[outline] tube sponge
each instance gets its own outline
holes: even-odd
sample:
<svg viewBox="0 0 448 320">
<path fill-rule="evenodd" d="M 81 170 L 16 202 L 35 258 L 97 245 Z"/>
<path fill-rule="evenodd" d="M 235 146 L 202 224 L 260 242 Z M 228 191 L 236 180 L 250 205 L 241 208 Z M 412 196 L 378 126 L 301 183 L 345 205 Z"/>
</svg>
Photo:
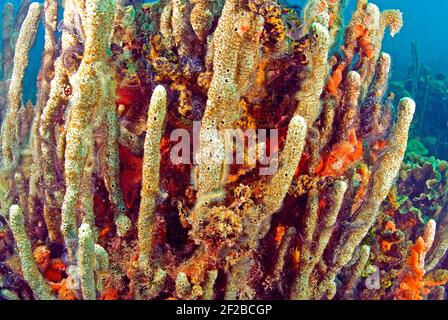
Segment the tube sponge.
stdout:
<svg viewBox="0 0 448 320">
<path fill-rule="evenodd" d="M 427 271 L 430 271 L 435 268 L 445 255 L 448 249 L 448 214 L 446 213 L 447 207 L 447 203 L 444 207 L 445 214 L 443 216 L 437 227 L 438 228 L 437 233 L 435 237 L 434 244 L 428 254 L 426 266 Z"/>
<path fill-rule="evenodd" d="M 18 113 L 21 106 L 22 83 L 29 60 L 29 51 L 34 42 L 41 11 L 41 7 L 39 3 L 35 2 L 30 5 L 27 15 L 21 27 L 15 50 L 14 59 L 14 63 L 8 95 L 8 102 L 9 108 L 2 127 L 2 142 L 3 164 L 4 168 L 11 168 L 16 160 L 18 150 L 17 141 L 17 120 Z"/>
<path fill-rule="evenodd" d="M 12 34 L 14 27 L 14 5 L 11 3 L 5 3 L 3 7 L 2 14 L 3 21 L 2 30 L 2 62 L 3 71 L 2 73 L 5 80 L 9 78 L 11 74 L 12 70 L 12 64 L 10 60 L 13 58 L 13 45 L 11 40 Z"/>
<path fill-rule="evenodd" d="M 54 75 L 54 63 L 57 44 L 55 32 L 56 32 L 57 26 L 58 0 L 45 0 L 44 7 L 44 22 L 45 32 L 44 49 L 41 69 L 39 74 L 41 79 L 38 83 L 39 87 L 35 109 L 35 114 L 32 125 L 30 135 L 30 146 L 34 155 L 29 185 L 28 212 L 34 212 L 35 208 L 35 202 L 39 187 L 38 185 L 43 174 L 41 169 L 42 163 L 41 140 L 39 133 L 40 122 L 42 111 L 47 101 L 51 87 L 50 83 Z M 49 228 L 50 239 L 54 241 L 57 237 L 53 229 Z"/>
<path fill-rule="evenodd" d="M 211 10 L 213 5 L 213 1 L 207 0 L 193 0 L 191 1 L 194 5 L 193 9 L 191 10 L 190 21 L 191 26 L 199 40 L 203 41 L 206 37 L 210 29 L 213 17 L 213 14 Z"/>
<path fill-rule="evenodd" d="M 54 130 L 57 116 L 68 102 L 68 98 L 64 93 L 65 88 L 71 88 L 69 82 L 69 78 L 76 70 L 73 65 L 67 68 L 64 62 L 64 55 L 78 45 L 78 39 L 70 30 L 66 29 L 62 31 L 61 40 L 61 54 L 56 60 L 54 64 L 54 77 L 50 84 L 51 86 L 47 102 L 42 111 L 39 123 L 39 133 L 41 141 L 41 146 L 43 170 L 43 179 L 45 186 L 45 201 L 43 210 L 45 222 L 49 233 L 50 242 L 62 242 L 62 235 L 60 229 L 61 220 L 60 215 L 60 208 L 62 201 L 64 189 L 58 181 L 58 177 L 56 173 L 61 171 L 59 164 L 56 160 L 58 158 L 53 146 L 56 142 Z M 63 19 L 64 23 L 70 26 L 74 24 L 75 9 L 72 0 L 67 0 L 65 3 Z M 64 132 L 61 136 L 65 136 Z"/>
<path fill-rule="evenodd" d="M 355 264 L 350 268 L 350 272 L 347 280 L 346 281 L 342 290 L 342 299 L 353 299 L 354 294 L 356 291 L 356 287 L 361 276 L 365 268 L 370 256 L 370 247 L 367 245 L 362 245 L 359 249 L 358 257 Z"/>
<path fill-rule="evenodd" d="M 330 36 L 327 28 L 318 23 L 314 23 L 311 25 L 310 36 L 311 40 L 305 52 L 306 55 L 309 55 L 309 60 L 312 68 L 309 74 L 304 81 L 296 95 L 298 102 L 296 113 L 304 118 L 307 122 L 308 127 L 311 127 L 321 112 L 321 103 L 320 99 L 328 73 L 328 65 L 327 63 L 328 53 L 330 46 Z"/>
<path fill-rule="evenodd" d="M 66 191 L 62 207 L 62 224 L 61 228 L 69 253 L 69 257 L 73 259 L 75 255 L 76 235 L 77 231 L 76 226 L 75 206 L 81 191 L 82 182 L 91 178 L 84 171 L 86 161 L 92 161 L 92 151 L 93 143 L 91 117 L 94 111 L 98 109 L 105 85 L 108 78 L 105 74 L 106 53 L 113 22 L 115 9 L 115 3 L 111 0 L 94 0 L 85 3 L 85 17 L 83 13 L 83 7 L 79 8 L 84 19 L 86 37 L 84 55 L 76 75 L 73 79 L 73 99 L 67 126 L 65 157 L 65 169 Z M 87 212 L 91 212 L 93 208 L 84 208 Z M 83 199 L 88 203 L 92 203 L 91 199 Z M 91 197 L 91 194 L 85 194 L 84 197 Z"/>
<path fill-rule="evenodd" d="M 319 192 L 314 189 L 309 192 L 308 199 L 307 208 L 305 216 L 304 230 L 302 236 L 303 242 L 301 249 L 299 269 L 299 273 L 293 284 L 291 291 L 291 299 L 307 299 L 311 298 L 313 291 L 310 286 L 310 277 L 315 267 L 321 259 L 333 232 L 342 204 L 347 187 L 347 182 L 338 180 L 328 192 L 326 196 L 330 201 L 330 205 L 325 208 L 319 209 Z M 318 217 L 322 217 L 320 221 Z"/>
<path fill-rule="evenodd" d="M 138 241 L 140 253 L 139 256 L 139 264 L 141 268 L 145 268 L 149 266 L 152 246 L 154 212 L 156 205 L 156 198 L 159 191 L 159 175 L 161 155 L 160 152 L 160 143 L 164 124 L 167 105 L 167 94 L 165 88 L 159 84 L 154 90 L 152 95 L 148 112 L 147 127 L 145 138 L 142 178 L 141 200 L 138 221 Z"/>
<path fill-rule="evenodd" d="M 355 249 L 364 237 L 375 220 L 381 203 L 387 195 L 398 172 L 406 149 L 409 128 L 415 111 L 415 102 L 409 98 L 402 98 L 398 108 L 398 119 L 394 130 L 389 152 L 385 153 L 383 157 L 379 159 L 378 167 L 373 171 L 369 189 L 364 201 L 351 222 L 355 227 L 350 229 L 342 239 L 341 244 L 335 249 L 335 257 L 337 257 L 337 261 L 335 261 L 335 268 L 339 269 L 349 262 Z"/>
<path fill-rule="evenodd" d="M 372 83 L 370 92 L 368 97 L 373 97 L 379 99 L 383 96 L 386 90 L 391 66 L 391 58 L 389 54 L 385 53 L 381 53 L 378 60 L 376 67 L 376 77 L 374 82 Z"/>
<path fill-rule="evenodd" d="M 386 29 L 388 26 L 390 30 L 390 34 L 393 38 L 397 33 L 399 33 L 403 26 L 403 16 L 401 11 L 397 10 L 387 10 L 383 12 L 382 13 L 380 19 L 380 24 L 382 29 L 383 35 Z"/>
<path fill-rule="evenodd" d="M 288 190 L 299 162 L 305 143 L 307 129 L 305 119 L 300 116 L 296 115 L 291 120 L 288 128 L 286 144 L 285 145 L 279 159 L 279 168 L 266 187 L 263 199 L 264 206 L 267 213 L 273 213 L 277 211 L 281 208 L 284 198 Z"/>
<path fill-rule="evenodd" d="M 242 88 L 247 87 L 248 76 L 246 71 L 254 66 L 256 59 L 253 58 L 258 49 L 258 44 L 263 26 L 263 18 L 260 16 L 240 8 L 237 1 L 228 0 L 225 4 L 215 32 L 213 38 L 213 68 L 214 73 L 208 94 L 207 106 L 202 121 L 211 126 L 219 126 L 219 128 L 229 128 L 235 120 L 239 118 L 239 100 Z"/>
<path fill-rule="evenodd" d="M 42 275 L 39 271 L 33 257 L 31 243 L 26 234 L 24 215 L 20 207 L 16 205 L 11 205 L 9 212 L 9 223 L 15 239 L 19 253 L 23 275 L 25 279 L 30 286 L 37 299 L 44 300 L 52 300 L 55 298 L 51 295 L 51 291 L 49 287 L 46 283 Z"/>
<path fill-rule="evenodd" d="M 225 129 L 232 128 L 234 121 L 240 118 L 240 106 L 239 101 L 243 92 L 249 88 L 252 80 L 251 76 L 259 59 L 260 36 L 263 29 L 263 18 L 259 15 L 244 9 L 237 1 L 229 0 L 224 5 L 223 11 L 213 36 L 212 44 L 213 58 L 213 77 L 207 95 L 206 109 L 203 115 L 200 136 L 200 162 L 197 168 L 197 177 L 198 203 L 205 203 L 215 194 L 222 194 L 227 175 L 227 167 L 224 160 L 224 154 L 226 147 L 224 137 L 218 133 L 216 129 Z M 213 160 L 208 154 L 209 149 L 213 154 Z"/>
<path fill-rule="evenodd" d="M 95 246 L 92 229 L 89 224 L 83 223 L 80 227 L 78 232 L 79 234 L 78 262 L 78 264 L 81 284 L 81 288 L 83 299 L 88 300 L 96 300 L 96 290 L 94 274 L 95 260 Z M 100 263 L 103 261 L 99 261 Z"/>
</svg>

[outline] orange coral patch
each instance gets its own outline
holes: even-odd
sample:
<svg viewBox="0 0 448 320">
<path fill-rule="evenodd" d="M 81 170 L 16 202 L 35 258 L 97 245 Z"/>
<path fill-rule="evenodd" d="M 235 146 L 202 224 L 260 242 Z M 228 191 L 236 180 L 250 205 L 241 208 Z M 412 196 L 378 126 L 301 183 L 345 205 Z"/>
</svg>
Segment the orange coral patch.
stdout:
<svg viewBox="0 0 448 320">
<path fill-rule="evenodd" d="M 371 148 L 371 153 L 370 153 L 372 161 L 375 162 L 377 161 L 379 152 L 385 148 L 387 146 L 388 142 L 384 140 L 379 140 L 375 142 Z"/>
<path fill-rule="evenodd" d="M 367 35 L 368 31 L 368 29 L 362 24 L 356 24 L 354 27 L 354 31 L 356 38 L 359 38 Z"/>
<path fill-rule="evenodd" d="M 240 28 L 240 29 L 242 32 L 246 32 L 250 30 L 250 26 L 246 25 L 242 25 Z"/>
<path fill-rule="evenodd" d="M 362 141 L 357 139 L 355 129 L 351 129 L 349 132 L 347 141 L 341 141 L 333 146 L 332 150 L 326 155 L 321 160 L 316 170 L 316 173 L 323 176 L 339 177 L 349 168 L 356 162 L 362 158 L 363 154 Z"/>
<path fill-rule="evenodd" d="M 390 251 L 391 248 L 394 243 L 395 242 L 385 241 L 387 240 L 382 240 L 381 243 L 381 248 L 382 252 L 386 252 Z"/>
<path fill-rule="evenodd" d="M 74 291 L 68 288 L 67 289 L 66 281 L 63 281 L 63 282 L 58 292 L 58 296 L 60 300 L 76 300 L 78 299 Z"/>
<path fill-rule="evenodd" d="M 119 296 L 118 297 L 118 292 L 117 290 L 112 288 L 107 288 L 109 289 L 104 290 L 101 297 L 101 300 L 118 300 Z"/>
<path fill-rule="evenodd" d="M 110 227 L 106 227 L 104 228 L 100 231 L 98 236 L 101 238 L 103 238 L 107 236 L 107 235 L 110 231 Z"/>
<path fill-rule="evenodd" d="M 326 1 L 320 1 L 318 4 L 318 11 L 322 12 L 323 11 L 327 8 L 327 4 Z"/>
<path fill-rule="evenodd" d="M 300 251 L 299 247 L 296 246 L 292 254 L 292 262 L 294 269 L 298 269 L 300 261 Z"/>
<path fill-rule="evenodd" d="M 363 53 L 368 59 L 372 58 L 374 53 L 375 49 L 372 42 L 371 41 L 367 36 L 363 36 L 358 40 L 358 44 L 361 49 L 362 49 Z"/>
<path fill-rule="evenodd" d="M 50 287 L 53 293 L 57 294 L 61 288 L 62 287 L 62 283 L 50 283 Z"/>
<path fill-rule="evenodd" d="M 396 229 L 395 223 L 392 221 L 390 220 L 386 222 L 384 229 L 388 231 L 394 232 Z"/>
<path fill-rule="evenodd" d="M 411 248 L 411 252 L 408 259 L 407 268 L 399 286 L 395 291 L 395 295 L 397 299 L 402 300 L 421 300 L 423 299 L 422 295 L 425 295 L 429 293 L 429 289 L 425 285 L 423 278 L 425 271 L 420 264 L 421 259 L 425 249 L 425 243 L 422 237 L 419 237 L 416 242 Z"/>
<path fill-rule="evenodd" d="M 339 64 L 333 72 L 327 84 L 327 91 L 331 94 L 335 96 L 337 95 L 337 91 L 343 79 L 343 76 L 344 64 Z"/>
<path fill-rule="evenodd" d="M 361 163 L 357 168 L 357 172 L 360 177 L 360 184 L 355 194 L 351 210 L 352 214 L 354 213 L 358 210 L 362 203 L 364 199 L 364 197 L 367 191 L 367 185 L 369 181 L 370 177 L 370 171 L 366 164 L 365 163 Z"/>
<path fill-rule="evenodd" d="M 282 240 L 285 233 L 285 227 L 282 225 L 278 225 L 275 232 L 274 240 L 277 247 L 279 246 Z"/>
<path fill-rule="evenodd" d="M 49 267 L 44 271 L 43 275 L 45 279 L 52 282 L 57 283 L 63 280 L 63 279 L 65 275 L 66 265 L 59 259 L 55 259 L 53 260 L 52 260 Z"/>
<path fill-rule="evenodd" d="M 332 27 L 334 23 L 335 19 L 335 17 L 334 13 L 330 12 L 329 19 L 330 17 L 329 22 L 329 27 Z"/>
<path fill-rule="evenodd" d="M 33 255 L 34 259 L 40 270 L 44 270 L 49 267 L 51 258 L 50 257 L 51 253 L 49 249 L 45 246 L 39 246 L 34 250 Z"/>
</svg>

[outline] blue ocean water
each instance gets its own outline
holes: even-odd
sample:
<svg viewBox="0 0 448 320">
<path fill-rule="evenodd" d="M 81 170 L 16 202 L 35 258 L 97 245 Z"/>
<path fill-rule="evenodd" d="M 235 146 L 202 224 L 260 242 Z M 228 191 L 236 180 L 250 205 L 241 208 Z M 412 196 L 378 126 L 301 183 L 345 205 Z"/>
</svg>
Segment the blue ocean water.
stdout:
<svg viewBox="0 0 448 320">
<path fill-rule="evenodd" d="M 429 0 L 425 1 L 411 0 L 377 0 L 371 1 L 379 6 L 381 10 L 390 9 L 398 9 L 402 11 L 405 23 L 401 32 L 393 38 L 386 36 L 383 45 L 383 51 L 392 54 L 393 63 L 391 81 L 396 82 L 399 88 L 406 87 L 406 81 L 409 81 L 410 68 L 413 63 L 410 44 L 415 43 L 417 48 L 420 62 L 425 66 L 425 70 L 430 70 L 434 82 L 424 77 L 423 81 L 428 84 L 418 91 L 427 90 L 426 96 L 414 97 L 418 105 L 418 110 L 424 110 L 416 115 L 422 119 L 417 119 L 412 135 L 418 139 L 431 141 L 430 152 L 441 158 L 448 159 L 448 142 L 445 136 L 448 132 L 448 82 L 444 74 L 448 74 L 448 33 L 446 29 L 448 6 L 448 0 Z M 36 80 L 40 65 L 44 33 L 41 23 L 35 45 L 32 50 L 30 62 L 24 82 L 24 101 L 35 101 L 36 87 Z M 357 0 L 347 0 L 344 15 L 345 22 L 348 22 Z M 306 0 L 280 0 L 293 6 L 304 8 Z M 16 11 L 21 0 L 8 0 L 14 4 Z M 433 85 L 443 89 L 434 93 L 430 90 Z M 409 82 L 406 90 L 397 95 L 409 95 Z M 0 0 L 1 8 L 7 0 Z M 432 102 L 428 100 L 428 96 L 434 98 Z M 434 140 L 444 140 L 435 144 Z M 35 0 L 42 3 L 44 0 Z M 445 89 L 445 95 L 442 94 Z"/>
</svg>

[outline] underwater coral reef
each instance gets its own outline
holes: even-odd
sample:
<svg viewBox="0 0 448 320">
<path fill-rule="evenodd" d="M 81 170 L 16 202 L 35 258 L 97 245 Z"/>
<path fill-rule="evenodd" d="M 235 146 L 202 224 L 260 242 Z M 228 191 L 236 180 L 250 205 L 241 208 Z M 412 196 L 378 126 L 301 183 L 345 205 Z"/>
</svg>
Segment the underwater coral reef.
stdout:
<svg viewBox="0 0 448 320">
<path fill-rule="evenodd" d="M 150 3 L 120 0 L 45 0 L 44 4 L 23 0 L 15 17 L 12 3 L 3 5 L 2 54 L 0 90 L 1 138 L 0 201 L 0 299 L 91 300 L 184 299 L 445 299 L 445 285 L 448 281 L 445 253 L 448 247 L 447 163 L 418 152 L 425 146 L 406 144 L 416 105 L 410 97 L 395 101 L 395 94 L 387 92 L 392 57 L 381 50 L 383 36 L 398 34 L 404 22 L 399 10 L 381 10 L 374 4 L 359 0 L 349 22 L 343 23 L 344 0 L 310 0 L 299 12 L 276 0 L 162 0 Z M 45 38 L 35 104 L 22 102 L 23 83 L 39 23 L 45 26 Z"/>
</svg>

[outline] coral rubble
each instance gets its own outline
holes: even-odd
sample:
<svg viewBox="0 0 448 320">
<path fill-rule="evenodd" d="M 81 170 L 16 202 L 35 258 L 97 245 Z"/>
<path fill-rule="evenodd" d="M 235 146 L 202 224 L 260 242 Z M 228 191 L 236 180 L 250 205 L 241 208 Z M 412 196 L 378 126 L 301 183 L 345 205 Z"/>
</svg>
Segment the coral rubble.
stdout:
<svg viewBox="0 0 448 320">
<path fill-rule="evenodd" d="M 387 29 L 393 37 L 403 26 L 402 14 L 396 10 L 381 11 L 375 4 L 360 0 L 350 21 L 345 25 L 342 17 L 343 1 L 309 0 L 303 12 L 296 12 L 275 0 L 162 0 L 153 3 L 133 4 L 110 0 L 64 0 L 62 21 L 57 22 L 58 0 L 45 0 L 44 5 L 24 1 L 18 14 L 17 42 L 13 41 L 14 23 L 10 19 L 11 3 L 4 6 L 2 71 L 4 80 L 0 84 L 0 103 L 2 119 L 0 189 L 0 299 L 362 299 L 404 299 L 443 298 L 448 271 L 443 269 L 447 240 L 446 162 L 427 164 L 428 159 L 409 161 L 409 157 L 425 157 L 409 151 L 403 164 L 408 136 L 416 105 L 410 97 L 401 99 L 394 113 L 393 95 L 385 96 L 392 58 L 380 48 Z M 45 24 L 45 41 L 35 107 L 21 102 L 22 82 L 39 21 Z M 378 288 L 373 290 L 369 281 L 378 273 Z M 5 285 L 12 273 L 16 280 Z"/>
</svg>

